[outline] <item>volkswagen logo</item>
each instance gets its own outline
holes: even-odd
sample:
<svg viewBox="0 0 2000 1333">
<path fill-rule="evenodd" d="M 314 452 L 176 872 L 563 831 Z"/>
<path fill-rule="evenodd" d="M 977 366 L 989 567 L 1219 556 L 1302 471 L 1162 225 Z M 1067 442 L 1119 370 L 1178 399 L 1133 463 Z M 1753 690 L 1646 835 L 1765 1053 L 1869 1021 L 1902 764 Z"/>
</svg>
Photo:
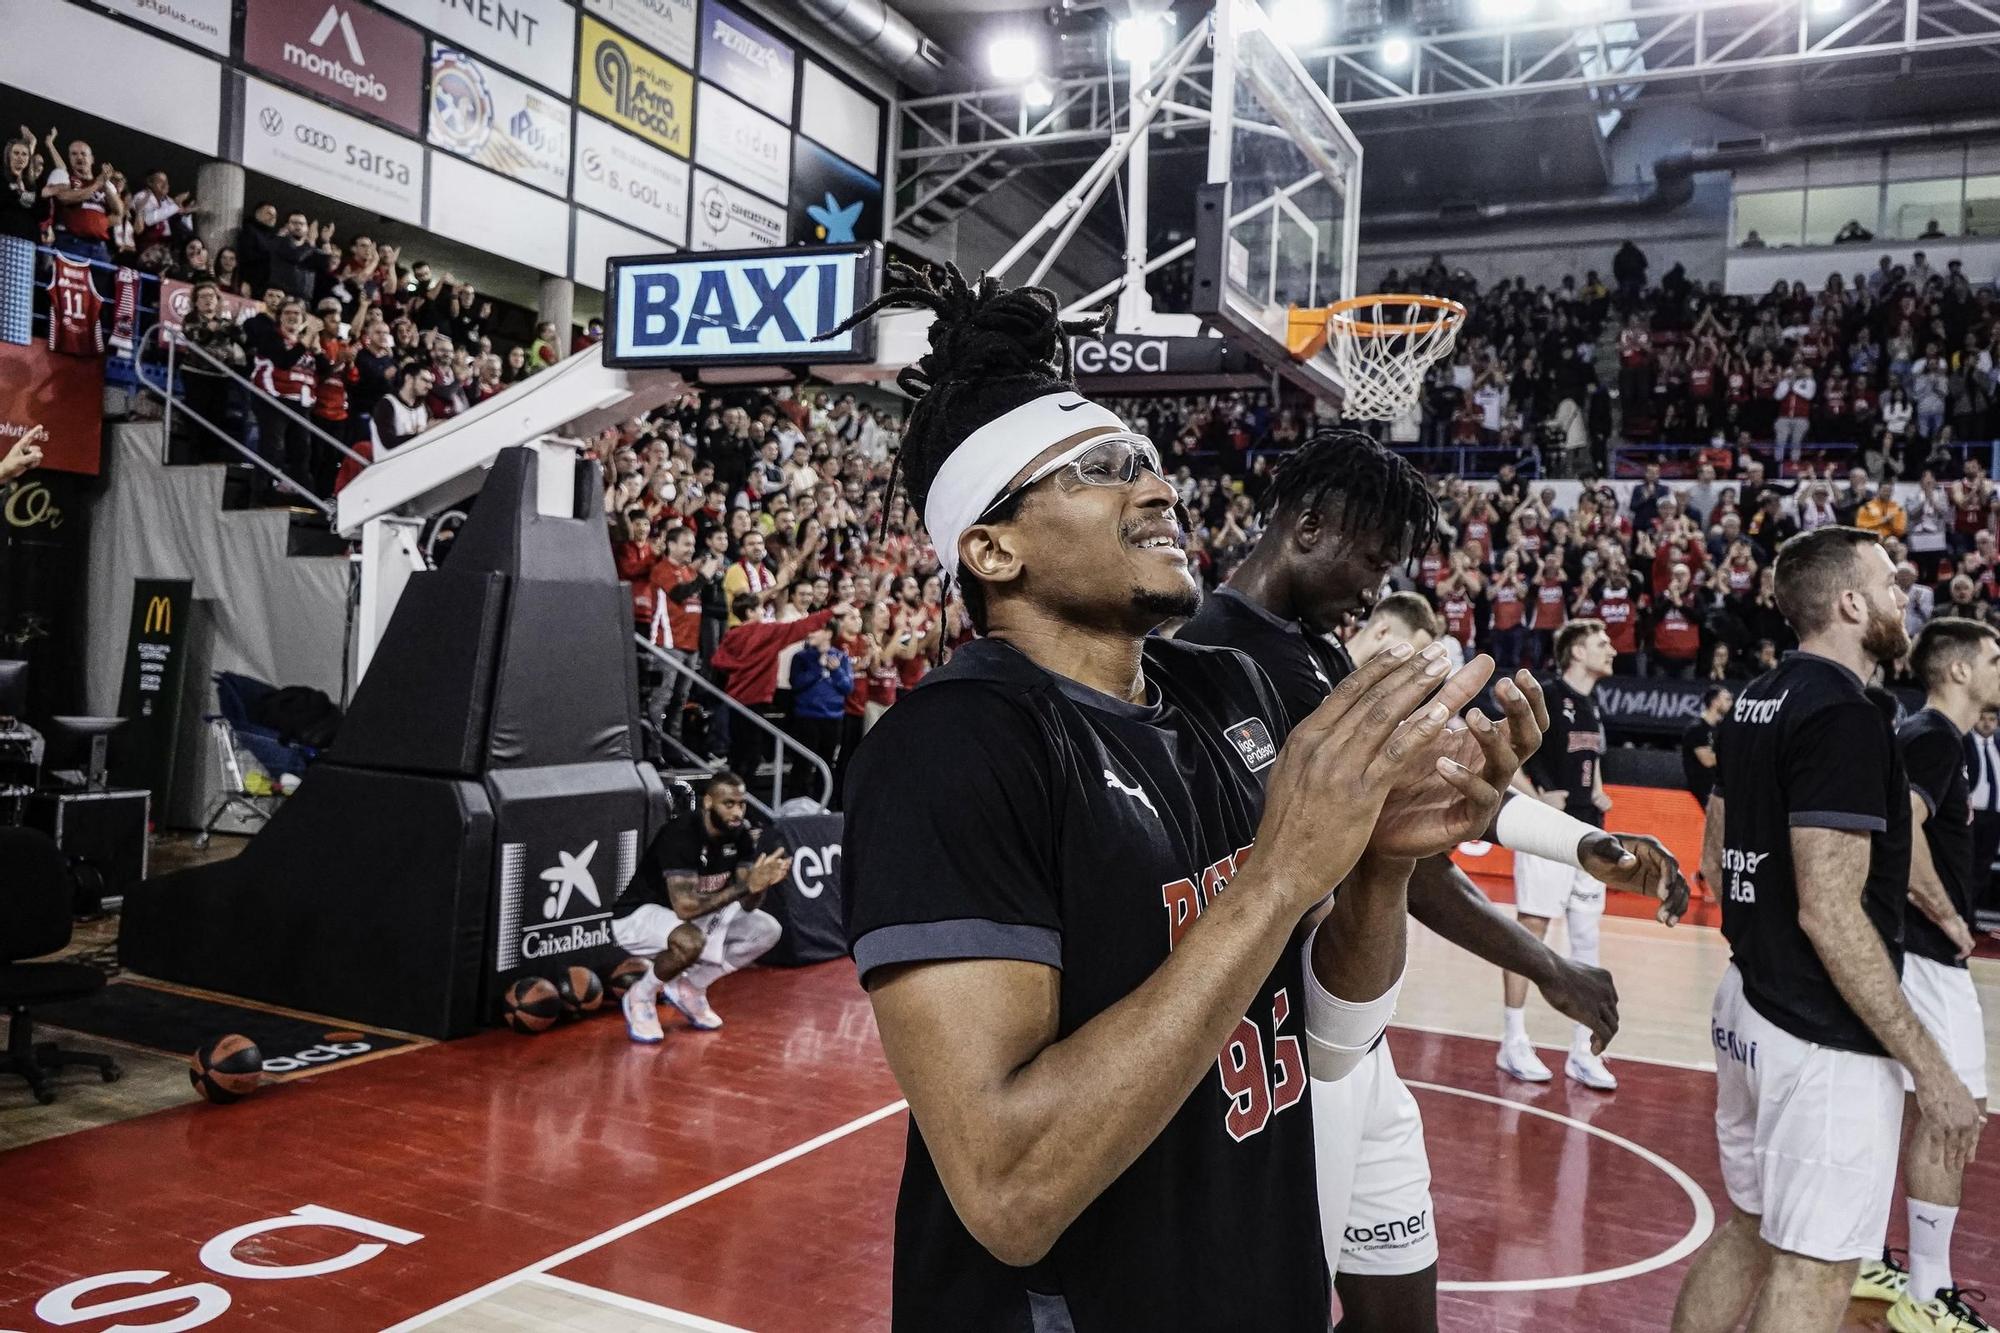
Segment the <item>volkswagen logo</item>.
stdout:
<svg viewBox="0 0 2000 1333">
<path fill-rule="evenodd" d="M 282 133 L 285 124 L 283 115 L 275 107 L 267 107 L 259 112 L 259 122 L 265 132 L 269 135 L 275 137 Z"/>
</svg>

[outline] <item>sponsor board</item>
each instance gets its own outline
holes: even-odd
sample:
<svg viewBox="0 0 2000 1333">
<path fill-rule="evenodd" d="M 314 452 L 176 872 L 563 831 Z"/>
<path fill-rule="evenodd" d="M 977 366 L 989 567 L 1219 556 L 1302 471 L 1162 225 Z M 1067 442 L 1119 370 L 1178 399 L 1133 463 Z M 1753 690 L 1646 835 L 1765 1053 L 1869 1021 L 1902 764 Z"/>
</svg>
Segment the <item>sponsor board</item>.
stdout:
<svg viewBox="0 0 2000 1333">
<path fill-rule="evenodd" d="M 690 169 L 684 161 L 587 114 L 577 117 L 572 195 L 575 202 L 682 248 L 688 244 Z M 590 274 L 594 284 L 602 282 L 601 266 Z"/>
<path fill-rule="evenodd" d="M 102 8 L 137 20 L 163 32 L 222 56 L 230 54 L 232 0 L 95 0 Z"/>
<path fill-rule="evenodd" d="M 1223 339 L 1207 337 L 1147 337 L 1124 334 L 1108 334 L 1101 338 L 1079 337 L 1073 341 L 1074 369 L 1079 376 L 1148 374 L 1196 375 L 1221 373 L 1230 367 L 1229 346 Z"/>
<path fill-rule="evenodd" d="M 700 250 L 750 249 L 783 246 L 786 242 L 786 221 L 783 210 L 760 197 L 699 169 L 693 171 L 690 228 L 690 246 Z"/>
<path fill-rule="evenodd" d="M 879 181 L 800 135 L 794 141 L 791 187 L 791 234 L 804 243 L 840 244 L 883 239 L 882 190 Z"/>
<path fill-rule="evenodd" d="M 695 142 L 695 162 L 710 172 L 776 201 L 788 199 L 792 137 L 785 126 L 704 81 L 699 87 Z"/>
<path fill-rule="evenodd" d="M 222 63 L 175 43 L 78 5 L 48 0 L 7 0 L 0 4 L 0 84 L 123 126 L 142 127 L 144 134 L 209 157 L 218 151 L 222 116 Z M 123 164 L 129 173 L 146 164 L 126 160 Z M 119 10 L 136 14 L 141 5 L 118 5 Z"/>
<path fill-rule="evenodd" d="M 612 904 L 634 872 L 638 858 L 638 830 L 618 830 L 609 838 L 589 838 L 580 845 L 547 845 L 532 849 L 526 841 L 501 843 L 501 896 L 499 928 L 495 942 L 495 965 L 503 973 L 537 961 L 615 945 L 611 934 Z"/>
<path fill-rule="evenodd" d="M 881 154 L 885 108 L 882 102 L 855 88 L 810 57 L 803 62 L 799 130 L 874 177 L 882 174 Z"/>
<path fill-rule="evenodd" d="M 570 105 L 460 49 L 433 43 L 430 60 L 428 142 L 512 179 L 562 196 L 567 193 L 570 150 Z"/>
<path fill-rule="evenodd" d="M 645 46 L 622 36 L 590 16 L 584 17 L 578 56 L 577 80 L 579 105 L 683 158 L 689 156 L 693 82 L 692 75 Z"/>
<path fill-rule="evenodd" d="M 692 68 L 694 61 L 697 27 L 695 0 L 584 0 L 585 9 L 677 63 Z"/>
<path fill-rule="evenodd" d="M 438 155 L 430 165 L 428 228 L 484 251 L 508 258 L 544 273 L 561 273 L 567 266 L 570 207 L 562 201 L 513 182 L 448 155 Z"/>
<path fill-rule="evenodd" d="M 795 79 L 795 55 L 792 47 L 764 28 L 726 6 L 707 0 L 702 10 L 700 76 L 786 122 L 791 122 Z"/>
<path fill-rule="evenodd" d="M 675 256 L 613 262 L 607 292 L 605 364 L 629 366 L 682 366 L 703 363 L 865 362 L 872 354 L 872 335 L 867 323 L 821 342 L 816 340 L 872 297 L 879 280 L 879 245 L 863 245 Z"/>
<path fill-rule="evenodd" d="M 413 224 L 423 223 L 424 161 L 421 144 L 251 77 L 243 83 L 242 165 L 299 186 Z"/>
<path fill-rule="evenodd" d="M 608 264 L 614 259 L 656 255 L 661 252 L 664 243 L 646 234 L 621 225 L 580 207 L 575 211 L 573 225 L 573 257 L 570 275 L 574 281 L 594 291 L 603 291 Z"/>
<path fill-rule="evenodd" d="M 421 128 L 424 40 L 414 28 L 354 0 L 247 0 L 244 16 L 244 60 L 248 65 L 311 94 L 387 122 L 415 135 Z"/>
<path fill-rule="evenodd" d="M 476 53 L 567 97 L 572 88 L 575 11 L 567 0 L 379 0 L 382 6 L 427 28 L 445 42 Z"/>
</svg>

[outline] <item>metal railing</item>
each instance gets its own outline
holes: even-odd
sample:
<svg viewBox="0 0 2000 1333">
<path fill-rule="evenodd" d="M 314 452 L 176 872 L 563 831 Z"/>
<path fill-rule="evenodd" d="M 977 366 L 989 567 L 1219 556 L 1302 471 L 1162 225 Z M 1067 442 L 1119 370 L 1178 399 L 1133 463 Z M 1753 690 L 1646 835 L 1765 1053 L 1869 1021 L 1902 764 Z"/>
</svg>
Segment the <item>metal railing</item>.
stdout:
<svg viewBox="0 0 2000 1333">
<path fill-rule="evenodd" d="M 187 373 L 216 375 L 227 380 L 249 395 L 252 402 L 277 410 L 340 454 L 366 468 L 372 461 L 337 439 L 207 351 L 160 322 L 146 332 L 133 363 L 138 384 L 163 402 L 163 449 L 171 440 L 176 409 L 248 462 L 256 466 L 331 519 L 335 511 L 331 502 L 311 493 L 294 478 L 233 436 L 225 427 L 210 421 L 185 403 L 176 393 L 176 375 L 182 357 L 205 366 Z M 157 383 L 147 375 L 146 366 L 165 364 L 165 382 Z M 158 362 L 145 354 L 156 347 L 165 354 Z"/>
<path fill-rule="evenodd" d="M 833 772 L 823 758 L 766 720 L 762 715 L 733 698 L 698 671 L 650 641 L 646 636 L 634 633 L 634 641 L 670 672 L 677 673 L 689 682 L 691 690 L 699 689 L 706 700 L 718 702 L 732 712 L 732 727 L 747 722 L 769 735 L 776 743 L 772 797 L 768 807 L 751 794 L 749 802 L 768 818 L 775 819 L 784 802 L 783 789 L 786 750 L 793 751 L 816 769 L 820 780 L 818 796 L 812 798 L 825 810 L 833 793 Z M 704 768 L 709 766 L 676 740 L 675 745 Z M 747 784 L 755 781 L 755 773 L 742 774 Z"/>
</svg>

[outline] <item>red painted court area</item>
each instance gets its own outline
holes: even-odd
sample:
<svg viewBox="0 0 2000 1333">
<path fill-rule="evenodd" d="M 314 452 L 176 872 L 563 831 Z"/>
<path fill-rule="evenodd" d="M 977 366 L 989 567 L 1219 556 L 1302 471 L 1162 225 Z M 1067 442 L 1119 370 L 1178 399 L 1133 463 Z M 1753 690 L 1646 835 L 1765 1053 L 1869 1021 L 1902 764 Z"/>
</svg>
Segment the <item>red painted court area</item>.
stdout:
<svg viewBox="0 0 2000 1333">
<path fill-rule="evenodd" d="M 839 962 L 798 972 L 758 971 L 725 981 L 716 998 L 730 1025 L 715 1036 L 671 1028 L 664 1047 L 635 1048 L 612 1016 L 529 1040 L 500 1031 L 272 1089 L 237 1107 L 190 1106 L 0 1154 L 8 1206 L 0 1217 L 0 1328 L 111 1327 L 115 1311 L 76 1319 L 63 1313 L 142 1296 L 160 1303 L 124 1316 L 136 1328 L 227 1303 L 199 1326 L 324 1331 L 416 1327 L 534 1271 L 745 1329 L 855 1331 L 887 1325 L 891 1217 L 906 1123 L 850 966 Z M 1663 1328 L 1688 1250 L 1706 1228 L 1700 1196 L 1724 1209 L 1710 1128 L 1714 1080 L 1706 1072 L 1622 1060 L 1622 1089 L 1607 1098 L 1563 1083 L 1531 1090 L 1498 1075 L 1485 1042 L 1399 1030 L 1394 1048 L 1426 1114 L 1443 1251 L 1443 1326 L 1458 1333 L 1561 1328 L 1632 1330 Z M 1958 1264 L 1969 1275 L 2000 1266 L 1993 1210 L 1971 1205 L 1959 1221 Z M 337 1210 L 390 1235 L 319 1226 L 287 1228 L 212 1245 L 222 1233 L 309 1206 Z M 1967 1182 L 1967 1203 L 2000 1192 L 2000 1168 L 1990 1153 Z M 115 1274 L 114 1282 L 35 1308 L 64 1284 Z"/>
</svg>

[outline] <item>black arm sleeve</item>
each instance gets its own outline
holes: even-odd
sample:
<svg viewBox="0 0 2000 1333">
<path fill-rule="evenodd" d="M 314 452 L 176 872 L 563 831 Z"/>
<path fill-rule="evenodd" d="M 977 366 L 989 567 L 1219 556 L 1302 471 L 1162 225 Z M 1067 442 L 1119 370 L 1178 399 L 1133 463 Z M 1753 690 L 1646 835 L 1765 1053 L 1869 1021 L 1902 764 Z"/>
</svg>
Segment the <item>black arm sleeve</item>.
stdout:
<svg viewBox="0 0 2000 1333">
<path fill-rule="evenodd" d="M 1925 804 L 1930 815 L 1935 816 L 1949 789 L 1953 775 L 1961 770 L 1964 762 L 1962 745 L 1944 731 L 1923 731 L 1904 739 L 1901 746 L 1907 776 L 1911 788 Z"/>
</svg>

